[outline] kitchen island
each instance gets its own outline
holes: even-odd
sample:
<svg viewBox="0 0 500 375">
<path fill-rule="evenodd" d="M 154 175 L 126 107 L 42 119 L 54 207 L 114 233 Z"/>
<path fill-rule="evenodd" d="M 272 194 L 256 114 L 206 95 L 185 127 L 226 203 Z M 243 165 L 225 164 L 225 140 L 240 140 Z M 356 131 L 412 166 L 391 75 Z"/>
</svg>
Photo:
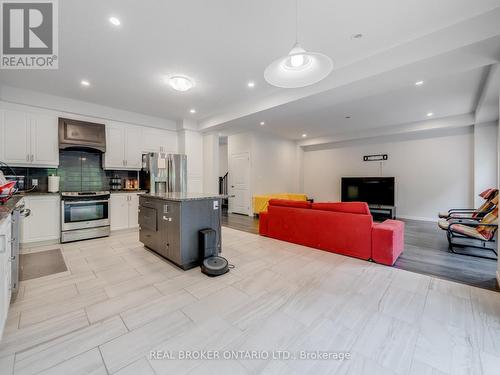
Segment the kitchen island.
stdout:
<svg viewBox="0 0 500 375">
<path fill-rule="evenodd" d="M 190 269 L 200 264 L 200 248 L 199 231 L 206 229 L 214 229 L 216 238 L 216 247 L 214 251 L 218 254 L 221 250 L 221 200 L 226 197 L 222 195 L 189 193 L 155 193 L 151 194 L 144 194 L 139 197 L 139 213 L 140 241 L 147 247 L 183 269 Z"/>
</svg>

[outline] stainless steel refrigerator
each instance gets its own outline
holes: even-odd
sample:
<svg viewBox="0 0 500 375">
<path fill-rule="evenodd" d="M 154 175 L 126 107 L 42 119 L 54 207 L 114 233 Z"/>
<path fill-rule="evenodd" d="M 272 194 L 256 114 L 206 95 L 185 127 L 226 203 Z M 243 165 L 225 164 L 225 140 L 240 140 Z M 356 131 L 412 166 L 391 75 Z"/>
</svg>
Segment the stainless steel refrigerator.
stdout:
<svg viewBox="0 0 500 375">
<path fill-rule="evenodd" d="M 179 192 L 185 193 L 187 190 L 187 156 L 183 154 L 149 153 L 143 155 L 143 164 L 140 179 L 145 184 L 140 187 L 147 189 L 152 193 Z"/>
</svg>

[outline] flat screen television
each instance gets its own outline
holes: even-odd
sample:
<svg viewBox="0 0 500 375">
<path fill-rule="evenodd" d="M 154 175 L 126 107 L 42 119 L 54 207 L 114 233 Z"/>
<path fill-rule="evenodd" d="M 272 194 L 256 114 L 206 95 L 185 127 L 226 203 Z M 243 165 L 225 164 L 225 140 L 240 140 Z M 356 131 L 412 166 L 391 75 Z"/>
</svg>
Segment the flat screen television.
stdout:
<svg viewBox="0 0 500 375">
<path fill-rule="evenodd" d="M 394 206 L 395 200 L 395 177 L 342 177 L 341 182 L 341 200 L 344 202 L 359 201 L 374 205 L 379 205 Z"/>
</svg>

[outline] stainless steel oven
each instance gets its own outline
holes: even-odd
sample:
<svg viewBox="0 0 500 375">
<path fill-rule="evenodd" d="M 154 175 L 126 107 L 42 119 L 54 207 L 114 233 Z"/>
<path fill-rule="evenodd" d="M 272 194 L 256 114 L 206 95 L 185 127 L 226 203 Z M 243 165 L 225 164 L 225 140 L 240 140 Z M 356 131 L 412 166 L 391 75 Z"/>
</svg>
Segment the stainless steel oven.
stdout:
<svg viewBox="0 0 500 375">
<path fill-rule="evenodd" d="M 63 192 L 61 195 L 61 243 L 93 238 L 108 236 L 110 232 L 109 207 L 109 201 L 110 195 L 108 191 L 100 192 Z"/>
</svg>

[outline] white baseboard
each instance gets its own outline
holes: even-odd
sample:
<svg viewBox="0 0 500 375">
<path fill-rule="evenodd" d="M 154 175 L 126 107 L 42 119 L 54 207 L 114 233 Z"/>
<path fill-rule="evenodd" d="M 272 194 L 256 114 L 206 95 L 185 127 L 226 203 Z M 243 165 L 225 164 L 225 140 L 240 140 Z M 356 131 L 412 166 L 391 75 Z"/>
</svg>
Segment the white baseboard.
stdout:
<svg viewBox="0 0 500 375">
<path fill-rule="evenodd" d="M 438 219 L 436 218 L 420 217 L 416 216 L 398 215 L 397 214 L 397 218 L 412 220 L 420 221 L 433 222 L 438 222 Z"/>
</svg>

